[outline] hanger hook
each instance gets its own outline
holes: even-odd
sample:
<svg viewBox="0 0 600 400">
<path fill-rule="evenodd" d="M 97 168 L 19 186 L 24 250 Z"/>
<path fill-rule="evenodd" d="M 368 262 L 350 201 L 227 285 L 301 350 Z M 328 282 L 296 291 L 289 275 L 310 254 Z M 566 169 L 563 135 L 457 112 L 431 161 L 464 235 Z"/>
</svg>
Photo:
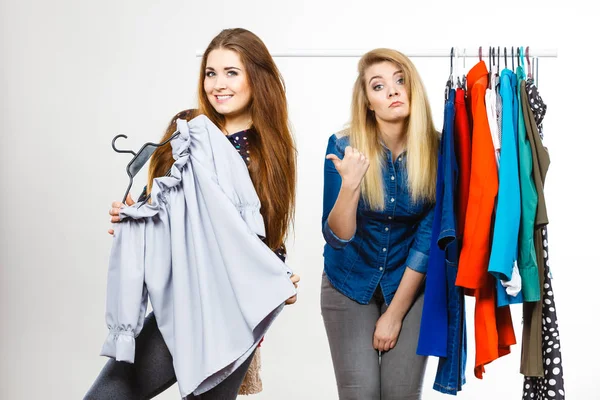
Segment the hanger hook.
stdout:
<svg viewBox="0 0 600 400">
<path fill-rule="evenodd" d="M 527 46 L 525 51 L 527 63 L 528 75 L 528 77 L 531 77 L 531 68 L 530 59 L 529 50 L 529 46 Z"/>
<path fill-rule="evenodd" d="M 452 76 L 453 72 L 453 65 L 454 51 L 454 47 L 451 48 L 450 59 L 450 76 Z"/>
<path fill-rule="evenodd" d="M 479 46 L 478 54 L 479 56 L 479 61 L 482 61 L 482 46 Z"/>
<path fill-rule="evenodd" d="M 517 65 L 520 66 L 521 66 L 521 54 L 520 47 L 517 47 Z"/>
<path fill-rule="evenodd" d="M 501 53 L 501 49 L 499 45 L 497 48 L 497 61 L 498 71 L 500 68 L 500 63 Z"/>
<path fill-rule="evenodd" d="M 514 46 L 511 46 L 511 54 L 512 70 L 514 71 L 515 67 L 514 69 Z"/>
<path fill-rule="evenodd" d="M 115 136 L 112 141 L 112 147 L 115 152 L 122 153 L 129 153 L 134 155 L 135 157 L 136 153 L 134 151 L 130 150 L 121 150 L 116 148 L 115 143 L 117 139 L 122 137 L 123 138 L 127 139 L 128 138 L 127 136 L 123 134 L 118 134 L 120 135 Z"/>
<path fill-rule="evenodd" d="M 508 48 L 504 47 L 504 56 L 505 64 L 505 68 L 507 68 L 507 49 Z"/>
</svg>

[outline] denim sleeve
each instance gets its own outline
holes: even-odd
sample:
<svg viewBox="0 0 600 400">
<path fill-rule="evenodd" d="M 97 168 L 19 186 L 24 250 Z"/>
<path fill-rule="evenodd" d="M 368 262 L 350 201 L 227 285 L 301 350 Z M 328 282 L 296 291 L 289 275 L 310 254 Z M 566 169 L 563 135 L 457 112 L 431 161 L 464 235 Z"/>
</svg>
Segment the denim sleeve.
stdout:
<svg viewBox="0 0 600 400">
<path fill-rule="evenodd" d="M 419 223 L 414 240 L 411 246 L 406 262 L 407 267 L 411 269 L 424 274 L 427 272 L 429 253 L 431 242 L 432 228 L 435 209 L 435 205 L 432 205 L 430 209 L 424 217 Z"/>
<path fill-rule="evenodd" d="M 325 240 L 329 245 L 335 249 L 343 249 L 354 237 L 354 236 L 348 240 L 341 239 L 334 234 L 328 223 L 328 217 L 337 199 L 341 186 L 341 177 L 337 171 L 332 161 L 325 159 L 324 168 L 323 212 L 322 217 L 322 232 Z M 344 154 L 338 150 L 336 145 L 337 139 L 335 134 L 329 138 L 326 154 L 335 154 L 338 158 L 343 159 Z"/>
</svg>

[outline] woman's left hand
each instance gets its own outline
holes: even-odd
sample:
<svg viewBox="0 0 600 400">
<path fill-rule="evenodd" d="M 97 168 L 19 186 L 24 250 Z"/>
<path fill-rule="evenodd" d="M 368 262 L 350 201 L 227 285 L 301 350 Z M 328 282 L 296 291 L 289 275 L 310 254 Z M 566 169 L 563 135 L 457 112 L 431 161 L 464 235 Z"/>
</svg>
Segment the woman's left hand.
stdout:
<svg viewBox="0 0 600 400">
<path fill-rule="evenodd" d="M 373 346 L 376 350 L 383 351 L 388 351 L 395 347 L 402 325 L 402 320 L 390 312 L 385 311 L 383 315 L 381 315 L 376 324 L 373 340 Z"/>
<path fill-rule="evenodd" d="M 290 277 L 290 278 L 296 289 L 298 286 L 298 282 L 300 281 L 300 277 L 298 275 L 294 274 Z M 297 295 L 294 295 L 286 300 L 285 304 L 288 305 L 294 304 L 297 300 Z"/>
</svg>

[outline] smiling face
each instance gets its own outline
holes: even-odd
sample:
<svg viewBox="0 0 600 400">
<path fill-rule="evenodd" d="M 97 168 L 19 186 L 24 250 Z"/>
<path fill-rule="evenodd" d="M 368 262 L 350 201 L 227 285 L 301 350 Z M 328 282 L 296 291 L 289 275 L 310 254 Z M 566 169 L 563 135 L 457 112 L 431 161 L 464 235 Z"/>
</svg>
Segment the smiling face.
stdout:
<svg viewBox="0 0 600 400">
<path fill-rule="evenodd" d="M 204 91 L 210 103 L 215 110 L 226 118 L 237 117 L 241 116 L 245 114 L 250 114 L 249 109 L 252 93 L 246 70 L 238 53 L 227 49 L 219 48 L 212 51 L 208 54 L 204 75 Z"/>
<path fill-rule="evenodd" d="M 372 65 L 365 69 L 364 75 L 365 85 L 365 90 L 370 110 L 373 111 L 377 119 L 386 122 L 395 122 L 407 118 L 410 114 L 410 101 L 407 88 L 405 85 L 405 77 L 401 67 L 389 61 L 384 61 Z"/>
</svg>

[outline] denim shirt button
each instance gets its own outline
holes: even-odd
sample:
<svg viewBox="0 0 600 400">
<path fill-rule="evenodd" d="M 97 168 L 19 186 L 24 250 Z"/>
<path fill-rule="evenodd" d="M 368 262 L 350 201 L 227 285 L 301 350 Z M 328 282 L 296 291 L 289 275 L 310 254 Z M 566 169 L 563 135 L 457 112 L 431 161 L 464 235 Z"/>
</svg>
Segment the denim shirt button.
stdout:
<svg viewBox="0 0 600 400">
<path fill-rule="evenodd" d="M 380 267 L 379 270 L 382 271 L 383 271 L 383 267 Z"/>
</svg>

